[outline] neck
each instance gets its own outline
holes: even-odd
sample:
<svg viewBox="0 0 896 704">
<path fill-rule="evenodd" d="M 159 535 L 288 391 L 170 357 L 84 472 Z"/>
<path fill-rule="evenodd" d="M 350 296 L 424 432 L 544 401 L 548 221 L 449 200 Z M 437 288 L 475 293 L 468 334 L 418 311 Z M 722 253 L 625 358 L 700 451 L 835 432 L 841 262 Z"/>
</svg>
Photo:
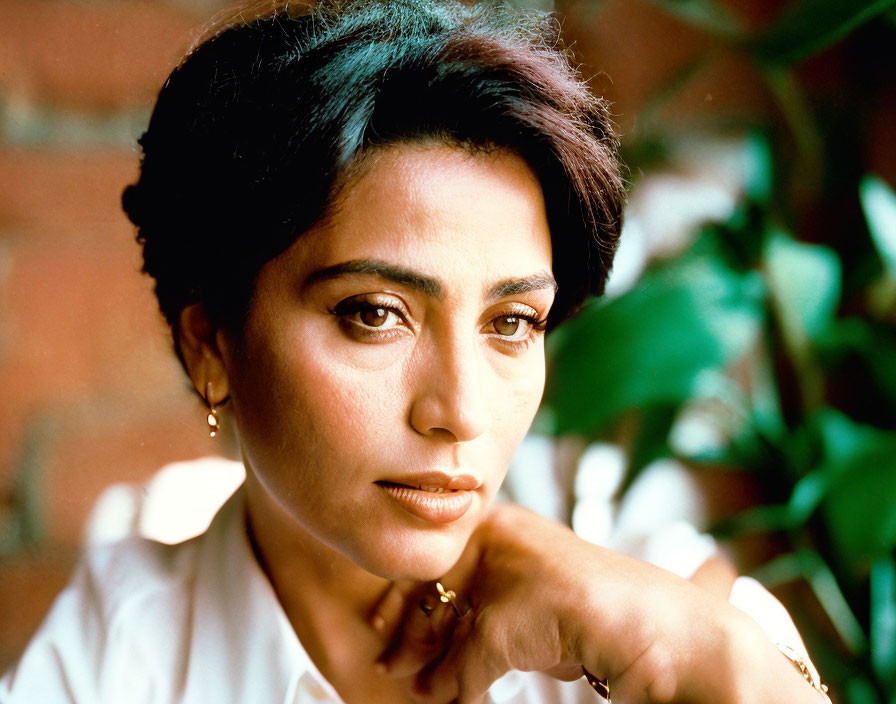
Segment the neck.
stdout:
<svg viewBox="0 0 896 704">
<path fill-rule="evenodd" d="M 284 610 L 299 638 L 311 658 L 329 680 L 333 674 L 329 670 L 337 663 L 367 661 L 372 664 L 388 644 L 369 625 L 370 614 L 391 583 L 369 572 L 309 534 L 279 507 L 250 473 L 247 477 L 247 522 L 250 538 L 256 558 L 269 579 Z"/>
</svg>

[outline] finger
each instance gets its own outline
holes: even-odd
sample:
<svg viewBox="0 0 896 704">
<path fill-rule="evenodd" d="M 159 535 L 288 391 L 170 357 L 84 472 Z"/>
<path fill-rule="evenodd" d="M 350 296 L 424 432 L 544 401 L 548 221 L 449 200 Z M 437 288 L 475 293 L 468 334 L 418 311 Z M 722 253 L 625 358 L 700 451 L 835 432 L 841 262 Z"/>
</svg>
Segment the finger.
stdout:
<svg viewBox="0 0 896 704">
<path fill-rule="evenodd" d="M 581 665 L 560 665 L 544 670 L 544 673 L 553 678 L 565 681 L 573 681 L 583 677 L 583 670 Z"/>
<path fill-rule="evenodd" d="M 368 622 L 375 631 L 386 637 L 393 633 L 399 624 L 406 603 L 409 597 L 417 587 L 417 583 L 407 580 L 392 582 L 379 601 L 370 612 Z"/>
<path fill-rule="evenodd" d="M 392 677 L 405 677 L 419 672 L 434 662 L 446 649 L 450 643 L 457 621 L 455 614 L 449 606 L 441 603 L 436 598 L 434 609 L 427 618 L 422 611 L 410 615 L 406 622 L 404 630 L 394 645 L 380 661 L 386 666 L 386 674 Z"/>
<path fill-rule="evenodd" d="M 472 619 L 465 619 L 454 624 L 452 631 L 452 648 L 443 652 L 418 673 L 411 688 L 412 697 L 417 701 L 435 704 L 443 704 L 447 702 L 455 703 L 459 692 L 457 677 L 452 669 L 453 665 L 446 663 L 450 654 L 460 648 L 462 643 L 467 639 L 472 628 Z"/>
<path fill-rule="evenodd" d="M 474 627 L 461 622 L 462 627 L 469 630 L 469 636 L 458 635 L 455 640 L 461 644 L 446 656 L 443 661 L 430 670 L 422 672 L 415 684 L 415 693 L 440 701 L 450 697 L 455 692 L 459 704 L 470 704 L 476 701 L 487 692 L 491 685 L 510 669 L 501 655 L 503 648 L 489 636 L 489 628 Z"/>
</svg>

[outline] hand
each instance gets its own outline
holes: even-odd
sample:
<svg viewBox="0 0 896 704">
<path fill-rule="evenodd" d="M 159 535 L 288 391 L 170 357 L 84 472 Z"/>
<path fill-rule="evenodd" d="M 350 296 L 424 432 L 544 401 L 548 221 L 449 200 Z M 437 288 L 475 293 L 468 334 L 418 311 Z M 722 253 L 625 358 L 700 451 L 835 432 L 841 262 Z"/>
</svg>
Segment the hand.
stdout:
<svg viewBox="0 0 896 704">
<path fill-rule="evenodd" d="M 677 627 L 687 626 L 687 612 L 703 597 L 696 597 L 691 586 L 668 572 L 582 541 L 567 528 L 512 505 L 498 505 L 476 531 L 460 561 L 441 581 L 470 600 L 471 613 L 459 621 L 447 605 L 440 605 L 428 618 L 418 606 L 420 599 L 436 593 L 433 585 L 397 585 L 386 595 L 377 614 L 386 623 L 401 620 L 393 644 L 380 660 L 391 675 L 404 676 L 417 673 L 417 694 L 426 701 L 445 702 L 458 697 L 461 702 L 476 701 L 496 679 L 509 670 L 542 671 L 564 680 L 582 677 L 582 663 L 598 676 L 614 675 L 613 692 L 646 689 L 663 685 L 670 675 L 657 667 L 671 664 L 650 652 L 666 614 L 674 614 Z"/>
<path fill-rule="evenodd" d="M 568 601 L 563 581 L 573 558 L 568 547 L 582 542 L 568 529 L 511 504 L 496 506 L 471 538 L 461 559 L 441 581 L 458 594 L 459 609 L 470 612 L 460 619 L 451 604 L 440 602 L 434 583 L 395 582 L 375 610 L 373 621 L 381 632 L 394 631 L 393 644 L 379 660 L 391 676 L 402 677 L 417 673 L 416 695 L 427 702 L 474 701 L 499 677 L 511 669 L 545 671 L 556 677 L 571 680 L 582 676 L 581 666 L 570 657 L 561 635 L 557 601 Z M 542 549 L 549 546 L 560 548 L 566 544 L 567 550 Z"/>
<path fill-rule="evenodd" d="M 595 675 L 609 679 L 612 696 L 629 704 L 686 702 L 690 704 L 738 704 L 748 701 L 820 704 L 819 698 L 752 620 L 726 602 L 730 573 L 720 562 L 699 580 L 709 588 L 697 586 L 657 567 L 583 541 L 566 528 L 513 505 L 496 506 L 473 535 L 459 563 L 440 581 L 470 601 L 470 613 L 459 619 L 448 605 L 436 602 L 434 584 L 396 584 L 387 593 L 373 617 L 383 633 L 394 632 L 392 645 L 379 660 L 389 675 L 417 675 L 413 694 L 421 701 L 442 704 L 456 700 L 463 704 L 476 703 L 498 677 L 511 670 L 540 671 L 565 680 L 582 676 L 582 664 Z M 421 597 L 437 608 L 428 616 L 419 607 Z"/>
</svg>

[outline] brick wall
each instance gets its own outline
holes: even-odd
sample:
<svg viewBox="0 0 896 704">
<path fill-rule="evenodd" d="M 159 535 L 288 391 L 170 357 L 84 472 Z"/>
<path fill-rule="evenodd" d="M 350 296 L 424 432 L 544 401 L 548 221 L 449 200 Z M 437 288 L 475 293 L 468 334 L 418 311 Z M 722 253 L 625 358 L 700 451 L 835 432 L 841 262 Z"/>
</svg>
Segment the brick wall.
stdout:
<svg viewBox="0 0 896 704">
<path fill-rule="evenodd" d="M 0 552 L 0 670 L 18 654 L 66 579 L 76 556 L 88 512 L 102 488 L 113 482 L 142 480 L 166 462 L 216 452 L 204 431 L 204 412 L 186 390 L 185 379 L 171 353 L 167 332 L 156 309 L 149 281 L 139 273 L 140 259 L 132 227 L 120 209 L 120 191 L 137 176 L 136 139 L 144 128 L 156 91 L 212 8 L 193 3 L 37 0 L 0 0 Z"/>
</svg>

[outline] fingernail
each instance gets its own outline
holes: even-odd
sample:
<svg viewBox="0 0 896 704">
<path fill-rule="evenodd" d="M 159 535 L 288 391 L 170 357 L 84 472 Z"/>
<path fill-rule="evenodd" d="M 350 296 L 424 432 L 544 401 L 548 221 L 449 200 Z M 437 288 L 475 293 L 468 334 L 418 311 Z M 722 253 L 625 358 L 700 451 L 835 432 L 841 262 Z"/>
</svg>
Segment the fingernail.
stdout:
<svg viewBox="0 0 896 704">
<path fill-rule="evenodd" d="M 419 608 L 426 616 L 430 616 L 435 610 L 438 602 L 432 603 L 435 599 L 431 599 L 428 595 L 423 597 L 422 597 L 419 603 Z"/>
<path fill-rule="evenodd" d="M 385 618 L 378 614 L 372 618 L 371 623 L 371 627 L 376 631 L 381 633 L 385 630 L 386 624 Z"/>
</svg>

